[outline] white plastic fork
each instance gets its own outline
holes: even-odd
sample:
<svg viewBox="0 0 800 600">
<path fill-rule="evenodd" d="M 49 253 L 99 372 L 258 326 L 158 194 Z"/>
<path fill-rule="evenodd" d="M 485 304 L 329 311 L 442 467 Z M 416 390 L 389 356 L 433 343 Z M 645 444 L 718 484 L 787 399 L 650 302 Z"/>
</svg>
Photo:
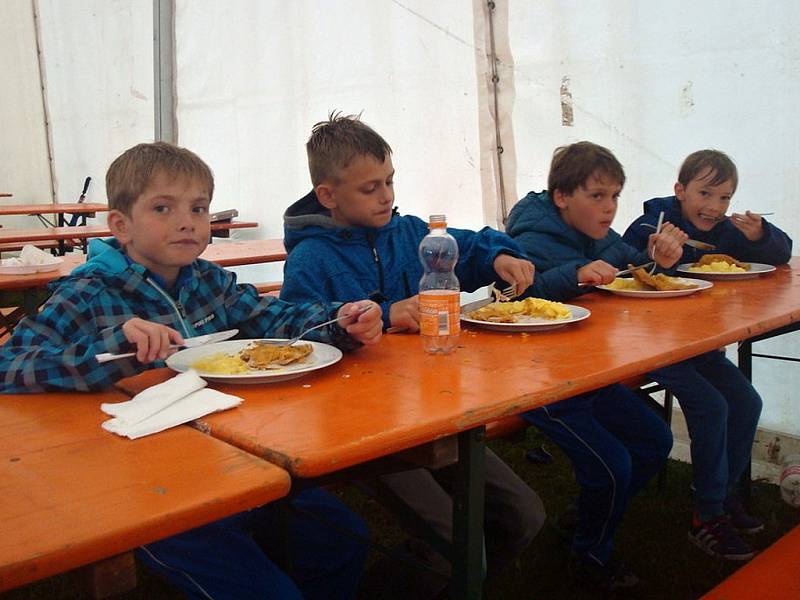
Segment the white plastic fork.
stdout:
<svg viewBox="0 0 800 600">
<path fill-rule="evenodd" d="M 339 316 L 311 327 L 303 331 L 298 335 L 286 340 L 264 340 L 258 343 L 264 343 L 279 346 L 289 346 L 295 343 L 305 336 L 308 333 L 314 330 L 338 321 L 341 318 L 357 317 L 372 309 L 376 305 L 371 303 L 371 304 L 361 307 L 355 311 L 348 314 Z"/>
<path fill-rule="evenodd" d="M 654 242 L 651 252 L 650 257 L 654 262 L 648 274 L 652 276 L 656 269 L 657 265 L 655 261 L 656 244 Z M 660 233 L 661 228 L 663 224 L 664 216 L 664 211 L 660 211 L 658 221 L 655 232 L 656 235 Z"/>
</svg>

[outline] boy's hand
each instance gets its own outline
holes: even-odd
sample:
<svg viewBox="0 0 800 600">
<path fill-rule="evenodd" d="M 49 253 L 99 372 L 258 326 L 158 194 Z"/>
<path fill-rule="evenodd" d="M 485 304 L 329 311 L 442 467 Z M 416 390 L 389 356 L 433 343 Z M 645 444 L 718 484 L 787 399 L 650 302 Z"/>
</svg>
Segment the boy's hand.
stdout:
<svg viewBox="0 0 800 600">
<path fill-rule="evenodd" d="M 390 307 L 390 325 L 394 328 L 412 333 L 418 332 L 420 319 L 419 310 L 419 297 L 416 295 L 404 300 L 393 303 Z"/>
<path fill-rule="evenodd" d="M 688 235 L 679 228 L 668 222 L 663 224 L 660 232 L 656 234 L 650 234 L 648 242 L 648 253 L 656 261 L 658 265 L 664 268 L 670 268 L 681 259 L 683 252 L 683 246 L 689 238 Z"/>
<path fill-rule="evenodd" d="M 123 324 L 122 330 L 128 342 L 136 346 L 136 357 L 139 362 L 144 363 L 152 362 L 157 359 L 165 359 L 176 351 L 171 345 L 182 345 L 184 340 L 180 333 L 171 327 L 134 317 Z"/>
<path fill-rule="evenodd" d="M 509 284 L 513 284 L 517 295 L 521 294 L 533 284 L 535 267 L 533 263 L 527 260 L 516 258 L 507 254 L 500 254 L 495 259 L 493 263 L 493 267 L 497 275 L 504 281 Z"/>
<path fill-rule="evenodd" d="M 745 214 L 733 213 L 730 218 L 732 224 L 750 241 L 754 242 L 760 240 L 764 234 L 762 217 L 747 210 Z"/>
<path fill-rule="evenodd" d="M 344 304 L 339 310 L 337 314 L 340 326 L 353 338 L 365 345 L 377 344 L 381 337 L 383 328 L 382 311 L 379 305 L 369 300 L 362 300 L 357 302 Z M 371 308 L 360 314 L 354 315 L 368 306 Z"/>
<path fill-rule="evenodd" d="M 596 260 L 584 266 L 577 270 L 577 282 L 595 285 L 607 284 L 613 282 L 619 269 L 616 267 L 602 260 Z"/>
</svg>

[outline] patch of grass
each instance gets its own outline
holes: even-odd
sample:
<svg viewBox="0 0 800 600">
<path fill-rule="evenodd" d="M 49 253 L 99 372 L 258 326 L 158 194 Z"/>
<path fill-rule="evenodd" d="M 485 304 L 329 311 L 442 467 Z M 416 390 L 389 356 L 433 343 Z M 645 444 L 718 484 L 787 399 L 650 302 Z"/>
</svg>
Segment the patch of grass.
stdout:
<svg viewBox="0 0 800 600">
<path fill-rule="evenodd" d="M 692 504 L 690 494 L 691 466 L 670 460 L 665 490 L 660 493 L 654 480 L 631 504 L 616 539 L 616 546 L 620 557 L 643 580 L 639 596 L 648 600 L 691 600 L 699 597 L 733 572 L 740 564 L 715 559 L 706 555 L 686 540 Z M 535 598 L 587 600 L 598 598 L 597 594 L 578 585 L 568 569 L 568 550 L 548 523 L 524 554 L 500 577 L 488 583 L 485 590 L 486 600 L 506 600 Z M 543 498 L 550 520 L 562 512 L 578 492 L 568 458 L 531 427 L 522 443 L 498 440 L 489 445 Z M 749 538 L 757 549 L 764 549 L 790 529 L 800 523 L 800 513 L 783 503 L 777 486 L 754 481 L 752 511 L 766 522 L 766 531 Z M 410 600 L 404 583 L 422 576 L 397 566 L 395 575 L 385 571 L 387 561 L 376 551 L 372 551 L 360 596 L 361 600 Z M 390 547 L 405 539 L 394 518 L 370 497 L 353 487 L 336 492 L 369 522 L 375 541 Z M 67 600 L 87 598 L 81 591 L 75 574 L 68 573 L 1 594 L 0 600 Z M 181 595 L 153 576 L 140 571 L 139 586 L 132 592 L 119 596 L 117 600 L 178 600 Z M 553 456 L 555 461 L 546 465 L 530 463 L 524 456 L 525 450 L 543 444 Z"/>
</svg>

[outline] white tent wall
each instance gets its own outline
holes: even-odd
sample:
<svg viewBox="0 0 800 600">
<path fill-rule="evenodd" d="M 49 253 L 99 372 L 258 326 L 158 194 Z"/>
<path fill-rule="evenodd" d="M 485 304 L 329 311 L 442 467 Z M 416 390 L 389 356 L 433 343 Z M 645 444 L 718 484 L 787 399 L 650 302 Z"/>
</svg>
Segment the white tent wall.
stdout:
<svg viewBox="0 0 800 600">
<path fill-rule="evenodd" d="M 79 197 L 86 175 L 93 178 L 86 201 L 106 202 L 104 179 L 105 172 L 111 160 L 132 144 L 153 140 L 153 10 L 151 1 L 105 0 L 84 0 L 65 2 L 58 0 L 37 0 L 39 10 L 44 71 L 55 172 L 54 184 L 56 201 L 73 203 Z"/>
<path fill-rule="evenodd" d="M 0 140 L 2 144 L 2 159 L 0 163 L 0 191 L 13 193 L 14 197 L 0 200 L 5 203 L 46 203 L 51 201 L 50 177 L 45 123 L 36 48 L 36 35 L 33 6 L 30 0 L 5 0 L 0 11 L 0 70 L 3 74 L 3 91 L 0 95 Z M 9 218 L 3 220 L 7 227 L 35 226 L 35 221 L 28 217 Z"/>
<path fill-rule="evenodd" d="M 592 3 L 558 0 L 509 3 L 509 37 L 515 64 L 516 101 L 513 116 L 516 145 L 519 195 L 546 188 L 547 172 L 554 147 L 586 138 L 610 148 L 625 166 L 627 178 L 614 228 L 621 232 L 641 211 L 642 200 L 671 194 L 681 161 L 694 150 L 713 147 L 729 153 L 738 165 L 740 181 L 731 210 L 775 211 L 771 218 L 795 240 L 800 239 L 800 222 L 795 205 L 800 192 L 800 127 L 796 107 L 800 91 L 800 12 L 794 2 L 744 2 L 671 0 L 660 2 L 610 0 Z M 800 387 L 800 365 L 754 358 L 754 381 L 765 400 L 762 427 L 800 434 L 800 412 L 795 391 Z M 798 334 L 758 344 L 758 352 L 796 356 Z M 568 112 L 571 103 L 573 111 L 571 126 Z"/>
<path fill-rule="evenodd" d="M 313 125 L 333 110 L 358 114 L 387 140 L 394 152 L 396 203 L 404 214 L 446 213 L 451 226 L 473 228 L 484 224 L 481 199 L 476 81 L 471 4 L 456 0 L 432 3 L 422 0 L 399 2 L 366 0 L 281 2 L 259 0 L 213 3 L 178 0 L 176 16 L 178 142 L 196 151 L 212 165 L 216 177 L 215 210 L 237 207 L 241 218 L 259 221 L 259 230 L 236 233 L 238 237 L 282 237 L 282 215 L 287 206 L 311 190 L 304 147 Z M 281 274 L 264 266 L 238 270 L 247 279 L 279 279 Z"/>
</svg>

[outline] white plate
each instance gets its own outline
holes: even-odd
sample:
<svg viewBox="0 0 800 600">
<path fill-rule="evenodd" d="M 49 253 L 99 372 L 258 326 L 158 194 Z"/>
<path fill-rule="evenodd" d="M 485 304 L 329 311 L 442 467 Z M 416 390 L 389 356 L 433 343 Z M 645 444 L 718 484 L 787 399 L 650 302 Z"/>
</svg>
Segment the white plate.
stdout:
<svg viewBox="0 0 800 600">
<path fill-rule="evenodd" d="M 461 321 L 489 330 L 508 332 L 525 332 L 544 331 L 557 328 L 586 319 L 592 314 L 588 309 L 575 305 L 565 304 L 572 314 L 571 318 L 555 320 L 526 316 L 519 317 L 519 321 L 515 323 L 500 323 L 467 318 L 466 313 L 477 309 L 491 302 L 490 298 L 466 304 L 462 308 Z"/>
<path fill-rule="evenodd" d="M 342 352 L 333 346 L 323 343 L 303 340 L 302 343 L 312 344 L 313 351 L 304 361 L 290 364 L 276 369 L 229 375 L 205 373 L 199 370 L 197 371 L 200 376 L 209 381 L 228 383 L 242 383 L 246 384 L 279 382 L 299 377 L 314 371 L 331 365 L 339 361 L 342 357 Z M 166 361 L 167 366 L 178 372 L 184 372 L 190 369 L 192 364 L 201 359 L 218 353 L 234 354 L 256 340 L 252 339 L 233 340 L 184 349 L 168 357 Z"/>
<path fill-rule="evenodd" d="M 0 275 L 16 275 L 33 274 L 39 272 L 47 272 L 57 270 L 63 261 L 61 258 L 53 257 L 53 262 L 47 264 L 33 265 L 19 265 L 9 264 L 11 259 L 4 259 L 0 260 Z"/>
<path fill-rule="evenodd" d="M 682 282 L 695 284 L 699 287 L 687 289 L 662 291 L 656 290 L 624 290 L 612 289 L 605 285 L 598 285 L 597 288 L 622 296 L 644 298 L 665 298 L 685 296 L 713 287 L 713 282 L 689 278 L 675 278 Z"/>
<path fill-rule="evenodd" d="M 696 277 L 714 280 L 738 280 L 755 278 L 762 274 L 772 272 L 776 270 L 776 266 L 759 263 L 750 263 L 750 270 L 743 272 L 721 272 L 717 271 L 705 272 L 690 271 L 689 269 L 694 263 L 683 263 L 678 266 L 677 271 L 682 273 L 686 273 Z"/>
</svg>

